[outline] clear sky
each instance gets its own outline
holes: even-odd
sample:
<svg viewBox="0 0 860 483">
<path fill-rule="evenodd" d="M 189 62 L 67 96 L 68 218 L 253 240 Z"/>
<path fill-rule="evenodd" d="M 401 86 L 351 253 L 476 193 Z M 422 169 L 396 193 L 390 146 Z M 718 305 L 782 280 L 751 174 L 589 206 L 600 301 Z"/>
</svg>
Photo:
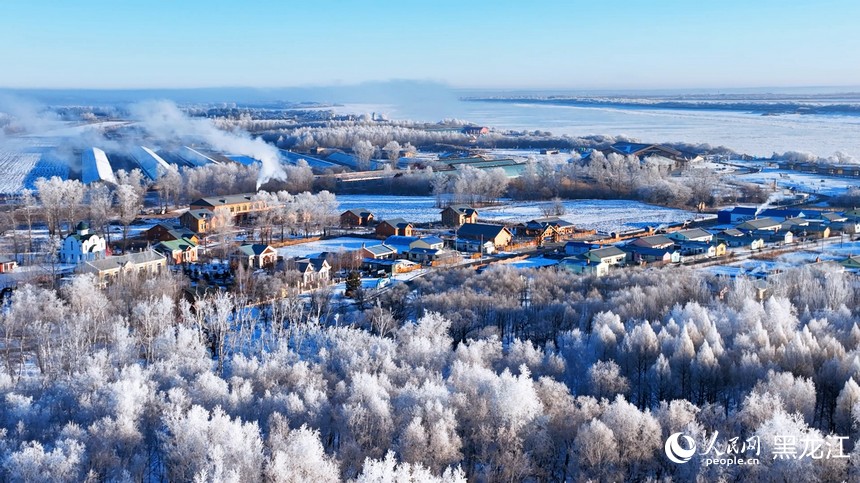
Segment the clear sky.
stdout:
<svg viewBox="0 0 860 483">
<path fill-rule="evenodd" d="M 408 79 L 439 81 L 455 87 L 612 89 L 703 88 L 860 85 L 860 0 L 650 0 L 484 1 L 468 0 L 396 1 L 276 0 L 272 1 L 162 0 L 1 0 L 0 11 L 0 88 L 106 88 L 277 87 L 349 84 L 373 80 Z"/>
</svg>

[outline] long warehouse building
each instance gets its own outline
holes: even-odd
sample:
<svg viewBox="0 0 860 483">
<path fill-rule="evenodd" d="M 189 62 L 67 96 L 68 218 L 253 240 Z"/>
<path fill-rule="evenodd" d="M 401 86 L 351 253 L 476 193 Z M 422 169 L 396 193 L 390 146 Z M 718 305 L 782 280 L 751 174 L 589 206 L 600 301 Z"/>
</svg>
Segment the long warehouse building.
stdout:
<svg viewBox="0 0 860 483">
<path fill-rule="evenodd" d="M 110 163 L 105 151 L 94 147 L 86 150 L 82 153 L 81 164 L 82 169 L 81 174 L 81 179 L 84 184 L 88 184 L 100 181 L 116 184 L 117 181 Z"/>
<path fill-rule="evenodd" d="M 180 158 L 191 166 L 198 167 L 213 163 L 218 164 L 217 162 L 208 156 L 188 146 L 184 146 L 175 154 Z"/>
<path fill-rule="evenodd" d="M 135 162 L 138 164 L 145 175 L 152 180 L 156 180 L 159 176 L 159 170 L 166 170 L 170 168 L 170 165 L 162 158 L 151 149 L 144 146 L 138 146 L 133 149 L 131 154 Z"/>
</svg>

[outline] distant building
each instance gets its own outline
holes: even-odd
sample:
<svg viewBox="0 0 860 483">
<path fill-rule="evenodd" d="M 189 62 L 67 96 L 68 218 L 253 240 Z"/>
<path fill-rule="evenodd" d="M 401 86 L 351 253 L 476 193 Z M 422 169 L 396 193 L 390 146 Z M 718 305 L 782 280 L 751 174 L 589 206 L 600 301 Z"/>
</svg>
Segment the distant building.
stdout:
<svg viewBox="0 0 860 483">
<path fill-rule="evenodd" d="M 620 264 L 627 258 L 627 253 L 619 248 L 614 246 L 606 246 L 608 247 L 599 248 L 591 250 L 580 256 L 595 264 L 604 263 L 610 266 Z"/>
<path fill-rule="evenodd" d="M 766 217 L 764 218 L 757 218 L 746 221 L 737 225 L 736 229 L 746 232 L 762 232 L 766 231 L 775 232 L 779 231 L 782 227 L 782 222 L 770 217 Z"/>
<path fill-rule="evenodd" d="M 148 230 L 144 232 L 144 237 L 149 241 L 161 241 L 180 240 L 184 238 L 194 242 L 197 245 L 199 242 L 195 231 L 183 226 L 174 226 L 164 223 L 159 223 Z"/>
<path fill-rule="evenodd" d="M 465 223 L 457 231 L 457 238 L 462 239 L 483 242 L 491 241 L 496 249 L 504 247 L 510 244 L 513 238 L 513 234 L 504 225 L 499 225 L 476 223 Z"/>
<path fill-rule="evenodd" d="M 443 225 L 451 227 L 458 227 L 466 223 L 477 223 L 478 213 L 475 209 L 465 205 L 452 205 L 441 211 L 441 220 Z"/>
<path fill-rule="evenodd" d="M 68 235 L 64 240 L 61 248 L 59 252 L 59 259 L 61 263 L 77 264 L 87 261 L 91 261 L 105 258 L 106 254 L 106 242 L 104 238 L 99 236 L 91 231 L 88 223 L 84 222 L 80 222 L 76 227 L 76 232 Z"/>
<path fill-rule="evenodd" d="M 569 237 L 574 233 L 575 227 L 572 223 L 555 216 L 530 220 L 516 227 L 517 234 L 521 236 L 545 239 L 557 239 Z"/>
<path fill-rule="evenodd" d="M 734 224 L 761 217 L 766 217 L 780 219 L 806 217 L 804 210 L 787 208 L 786 209 L 770 208 L 748 207 L 739 206 L 718 211 L 718 222 L 722 224 Z"/>
<path fill-rule="evenodd" d="M 295 266 L 297 271 L 301 274 L 302 280 L 302 285 L 305 287 L 321 286 L 329 284 L 331 276 L 330 273 L 331 267 L 325 259 L 321 258 L 306 258 L 295 260 Z"/>
<path fill-rule="evenodd" d="M 699 156 L 682 152 L 668 146 L 657 144 L 632 143 L 626 142 L 619 142 L 610 146 L 608 151 L 627 156 L 635 156 L 642 159 L 652 156 L 658 156 L 673 160 L 677 164 L 689 162 L 701 158 Z"/>
<path fill-rule="evenodd" d="M 189 210 L 180 216 L 180 222 L 181 226 L 198 234 L 207 234 L 212 228 L 211 224 L 213 216 L 213 211 L 206 209 L 192 209 L 194 210 Z"/>
<path fill-rule="evenodd" d="M 395 218 L 380 222 L 377 226 L 375 231 L 376 235 L 385 237 L 392 236 L 412 236 L 413 228 L 412 224 L 401 218 Z"/>
<path fill-rule="evenodd" d="M 743 248 L 753 250 L 761 250 L 764 246 L 764 240 L 765 239 L 748 234 L 736 229 L 729 229 L 719 233 L 715 237 L 715 241 L 723 243 L 728 247 L 733 248 Z"/>
<path fill-rule="evenodd" d="M 646 248 L 666 248 L 674 246 L 675 241 L 663 235 L 652 235 L 643 237 L 634 240 L 629 244 L 636 246 Z"/>
<path fill-rule="evenodd" d="M 668 238 L 678 241 L 710 242 L 713 238 L 713 234 L 701 228 L 693 228 L 672 232 L 667 234 Z"/>
<path fill-rule="evenodd" d="M 423 248 L 417 247 L 415 248 L 411 248 L 406 254 L 407 259 L 413 261 L 420 263 L 428 263 L 437 262 L 445 260 L 456 261 L 459 257 L 458 253 L 453 251 L 439 248 Z"/>
<path fill-rule="evenodd" d="M 94 273 L 100 281 L 104 282 L 115 279 L 121 276 L 129 275 L 150 276 L 156 275 L 166 269 L 167 261 L 164 256 L 152 250 L 147 250 L 140 252 L 130 253 L 119 256 L 113 256 L 102 259 L 84 262 L 79 269 L 84 273 Z"/>
<path fill-rule="evenodd" d="M 582 256 L 573 256 L 562 259 L 558 266 L 562 269 L 569 271 L 576 274 L 589 275 L 594 275 L 599 277 L 604 276 L 609 273 L 609 264 L 601 262 L 596 263 Z"/>
<path fill-rule="evenodd" d="M 496 249 L 494 242 L 490 240 L 484 241 L 461 238 L 457 238 L 455 241 L 455 249 L 460 252 L 477 253 L 490 254 L 495 253 Z"/>
<path fill-rule="evenodd" d="M 412 247 L 410 246 L 420 238 L 416 236 L 389 236 L 384 240 L 383 244 L 395 248 L 398 252 L 402 254 L 408 251 Z"/>
<path fill-rule="evenodd" d="M 397 257 L 398 253 L 397 249 L 392 246 L 384 244 L 378 244 L 380 245 L 362 246 L 360 250 L 360 255 L 364 258 L 379 260 L 380 259 L 393 259 Z"/>
<path fill-rule="evenodd" d="M 839 262 L 839 264 L 847 270 L 854 271 L 860 271 L 860 256 L 851 256 Z"/>
<path fill-rule="evenodd" d="M 419 238 L 410 244 L 410 249 L 421 249 L 440 250 L 444 248 L 444 241 L 440 238 L 433 236 L 426 236 Z"/>
<path fill-rule="evenodd" d="M 472 136 L 477 136 L 489 133 L 489 128 L 484 126 L 464 126 L 462 130 L 463 133 Z"/>
<path fill-rule="evenodd" d="M 277 251 L 271 246 L 264 244 L 242 244 L 230 258 L 248 268 L 268 268 L 274 266 L 277 261 Z"/>
<path fill-rule="evenodd" d="M 600 248 L 600 245 L 589 242 L 579 241 L 570 241 L 565 244 L 564 250 L 566 255 L 580 255 L 594 249 Z"/>
<path fill-rule="evenodd" d="M 628 245 L 624 247 L 626 252 L 630 254 L 630 257 L 634 263 L 640 264 L 645 263 L 680 263 L 681 253 L 673 248 L 652 248 L 640 247 L 632 245 Z"/>
<path fill-rule="evenodd" d="M 0 259 L 0 273 L 9 273 L 14 271 L 17 269 L 18 265 L 16 261 L 7 259 Z"/>
<path fill-rule="evenodd" d="M 340 216 L 340 225 L 344 227 L 350 227 L 367 226 L 374 220 L 374 215 L 368 209 L 353 209 L 343 212 Z"/>
<path fill-rule="evenodd" d="M 192 240 L 185 237 L 180 239 L 168 240 L 162 241 L 153 246 L 153 250 L 164 255 L 167 259 L 169 264 L 179 265 L 186 263 L 195 263 L 198 259 L 198 244 Z"/>
<path fill-rule="evenodd" d="M 244 194 L 201 198 L 190 202 L 190 211 L 197 210 L 208 210 L 212 212 L 219 208 L 227 210 L 238 220 L 245 220 L 250 213 L 258 211 L 263 211 L 269 208 L 264 200 L 260 200 L 254 199 L 256 195 L 252 193 L 250 194 Z"/>
</svg>

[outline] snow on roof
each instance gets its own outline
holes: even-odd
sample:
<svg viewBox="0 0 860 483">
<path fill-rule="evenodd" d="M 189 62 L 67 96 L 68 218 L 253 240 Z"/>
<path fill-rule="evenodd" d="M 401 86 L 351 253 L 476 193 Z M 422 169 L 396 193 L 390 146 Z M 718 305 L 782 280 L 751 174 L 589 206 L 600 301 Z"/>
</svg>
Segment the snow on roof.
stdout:
<svg viewBox="0 0 860 483">
<path fill-rule="evenodd" d="M 131 154 L 134 160 L 141 168 L 141 169 L 146 176 L 153 180 L 157 179 L 159 176 L 159 169 L 169 169 L 170 165 L 162 158 L 151 149 L 144 146 L 138 146 L 133 149 Z"/>
<path fill-rule="evenodd" d="M 103 150 L 93 147 L 93 148 L 83 151 L 81 160 L 82 164 L 82 183 L 87 184 L 99 181 L 103 181 L 115 184 L 117 183 L 115 176 L 107 156 Z"/>
</svg>

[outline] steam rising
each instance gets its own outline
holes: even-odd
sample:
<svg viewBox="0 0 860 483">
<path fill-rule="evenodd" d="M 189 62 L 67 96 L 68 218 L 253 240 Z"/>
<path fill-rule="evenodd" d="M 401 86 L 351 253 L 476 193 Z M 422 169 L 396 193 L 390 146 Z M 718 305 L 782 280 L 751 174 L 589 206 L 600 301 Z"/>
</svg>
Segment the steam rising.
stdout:
<svg viewBox="0 0 860 483">
<path fill-rule="evenodd" d="M 157 139 L 170 139 L 178 137 L 187 141 L 204 142 L 216 150 L 249 156 L 261 161 L 262 165 L 258 179 L 257 187 L 273 179 L 286 180 L 286 174 L 281 164 L 277 149 L 258 138 L 252 138 L 248 135 L 225 131 L 216 128 L 209 120 L 189 118 L 171 101 L 148 101 L 130 105 L 129 110 L 132 117 L 139 121 L 142 128 Z"/>
</svg>

